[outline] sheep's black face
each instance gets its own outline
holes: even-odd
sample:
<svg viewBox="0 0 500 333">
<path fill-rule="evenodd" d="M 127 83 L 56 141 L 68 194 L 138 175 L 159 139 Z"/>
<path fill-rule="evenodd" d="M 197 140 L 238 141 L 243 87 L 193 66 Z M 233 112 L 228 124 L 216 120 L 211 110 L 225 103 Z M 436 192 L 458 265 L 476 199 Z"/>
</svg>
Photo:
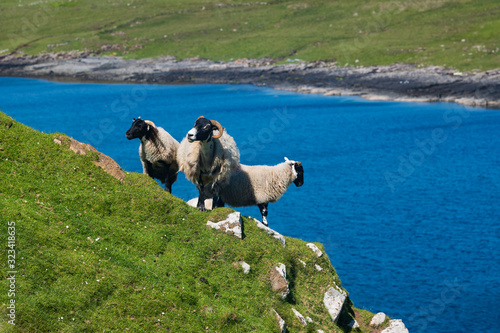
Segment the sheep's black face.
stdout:
<svg viewBox="0 0 500 333">
<path fill-rule="evenodd" d="M 295 162 L 292 167 L 297 175 L 293 183 L 298 187 L 302 186 L 304 182 L 304 170 L 302 164 L 299 162 Z"/>
<path fill-rule="evenodd" d="M 134 119 L 132 126 L 129 129 L 126 133 L 126 135 L 127 139 L 131 140 L 137 138 L 141 138 L 147 134 L 148 128 L 148 124 L 143 120 L 139 118 L 140 119 Z"/>
<path fill-rule="evenodd" d="M 187 138 L 189 142 L 200 141 L 206 141 L 212 138 L 213 131 L 218 128 L 208 119 L 200 117 L 196 121 L 193 128 L 187 133 Z"/>
</svg>

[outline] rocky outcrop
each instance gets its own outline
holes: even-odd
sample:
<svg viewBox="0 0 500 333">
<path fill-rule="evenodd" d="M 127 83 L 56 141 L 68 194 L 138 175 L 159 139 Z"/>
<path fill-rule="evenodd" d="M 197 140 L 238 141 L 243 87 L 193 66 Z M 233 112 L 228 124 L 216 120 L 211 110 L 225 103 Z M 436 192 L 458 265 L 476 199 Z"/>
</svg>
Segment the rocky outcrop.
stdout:
<svg viewBox="0 0 500 333">
<path fill-rule="evenodd" d="M 327 95 L 356 95 L 373 100 L 390 100 L 418 102 L 455 102 L 470 106 L 479 106 L 493 108 L 500 108 L 500 69 L 474 73 L 463 73 L 437 66 L 419 68 L 412 65 L 398 64 L 383 66 L 359 67 L 340 67 L 335 64 L 318 62 L 278 65 L 272 63 L 268 59 L 222 62 L 199 59 L 187 59 L 179 61 L 172 57 L 165 57 L 157 59 L 125 59 L 109 56 L 90 56 L 88 51 L 73 51 L 68 53 L 53 53 L 21 57 L 14 55 L 4 56 L 0 61 L 0 76 L 52 77 L 121 82 L 126 81 L 156 83 L 234 83 L 262 85 L 305 93 L 317 93 Z"/>
<path fill-rule="evenodd" d="M 389 325 L 390 326 L 386 328 L 380 333 L 409 333 L 408 329 L 407 329 L 401 319 L 395 319 L 394 320 L 390 320 Z"/>
<path fill-rule="evenodd" d="M 347 293 L 340 287 L 333 283 L 324 294 L 323 303 L 332 320 L 338 322 L 345 304 L 348 297 Z M 284 263 L 279 263 L 269 272 L 269 279 L 272 290 L 280 294 L 282 299 L 286 299 L 291 292 L 287 276 L 286 267 Z M 236 212 L 228 215 L 227 219 L 217 222 L 208 221 L 206 225 L 211 227 L 237 237 L 241 239 L 241 225 L 242 221 L 240 212 Z M 384 333 L 409 333 L 401 320 L 391 320 L 390 325 L 381 332 Z M 292 307 L 292 311 L 302 326 L 306 326 L 314 321 L 310 317 L 304 316 L 296 309 Z M 379 312 L 372 319 L 369 324 L 371 327 L 377 327 L 383 324 L 386 318 L 385 313 Z M 264 230 L 270 235 L 279 240 L 283 237 L 282 245 L 285 245 L 283 236 L 254 219 L 258 227 Z M 312 252 L 315 258 L 321 258 L 323 253 L 314 243 L 307 243 L 306 245 Z M 274 313 L 277 318 L 280 332 L 286 332 L 286 323 L 278 313 L 273 309 Z M 241 266 L 245 274 L 250 273 L 250 265 L 241 260 L 234 263 L 235 267 Z M 349 329 L 354 330 L 361 327 L 356 319 L 352 319 L 348 324 L 344 323 Z M 314 269 L 318 272 L 322 272 L 324 270 L 320 265 L 313 262 Z M 304 270 L 307 266 L 306 262 L 301 259 L 297 258 L 298 262 Z M 322 332 L 319 328 L 316 332 Z"/>
<path fill-rule="evenodd" d="M 335 288 L 331 286 L 324 295 L 324 299 L 323 300 L 324 304 L 328 311 L 333 321 L 335 322 L 337 321 L 347 296 L 344 295 Z"/>
<path fill-rule="evenodd" d="M 278 321 L 279 329 L 281 330 L 278 332 L 282 333 L 286 333 L 287 331 L 286 327 L 286 323 L 277 312 L 277 311 L 273 309 L 273 311 Z"/>
<path fill-rule="evenodd" d="M 242 224 L 243 222 L 241 218 L 241 213 L 237 212 L 229 214 L 226 219 L 218 222 L 207 221 L 206 225 L 213 228 L 229 234 L 234 236 L 242 240 Z"/>
<path fill-rule="evenodd" d="M 76 154 L 85 155 L 90 151 L 97 152 L 99 155 L 99 160 L 92 162 L 96 165 L 100 167 L 109 174 L 115 178 L 122 182 L 125 176 L 125 173 L 116 161 L 110 157 L 102 153 L 97 151 L 94 147 L 88 144 L 82 143 L 70 137 L 69 149 L 76 153 Z M 59 138 L 55 138 L 54 141 L 57 144 L 61 145 L 65 139 L 61 137 Z"/>
<path fill-rule="evenodd" d="M 287 281 L 286 278 L 286 267 L 283 263 L 278 263 L 278 266 L 271 269 L 270 276 L 270 281 L 272 289 L 277 292 L 281 293 L 281 296 L 283 299 L 287 297 L 290 292 L 289 286 Z"/>
<path fill-rule="evenodd" d="M 265 230 L 267 233 L 269 235 L 281 242 L 284 248 L 286 246 L 286 242 L 284 236 L 274 230 L 263 224 L 263 223 L 256 219 L 254 219 L 258 228 Z"/>
<path fill-rule="evenodd" d="M 347 293 L 341 288 L 334 283 L 325 293 L 323 299 L 323 303 L 331 318 L 334 322 L 338 322 L 345 304 L 348 297 Z M 272 268 L 269 274 L 269 278 L 272 289 L 280 295 L 282 299 L 286 299 L 290 292 L 290 287 L 287 279 L 286 266 L 279 262 L 277 266 Z M 235 236 L 239 238 L 238 226 L 241 221 L 241 214 L 238 212 L 229 214 L 228 219 L 215 223 L 208 220 L 207 225 Z M 409 333 L 402 321 L 397 320 L 391 320 L 389 326 L 381 331 L 381 333 Z M 264 225 L 258 220 L 254 219 L 258 228 L 262 229 L 268 234 L 279 241 L 285 246 L 285 238 L 277 232 Z M 386 315 L 379 311 L 371 320 L 368 325 L 379 330 L 378 326 L 382 325 L 386 319 Z M 293 313 L 302 326 L 306 326 L 313 322 L 311 318 L 303 316 L 297 309 L 292 308 Z M 314 243 L 307 243 L 306 245 L 313 254 L 315 258 L 319 258 L 323 257 L 323 253 Z M 275 315 L 278 321 L 279 328 L 279 332 L 286 332 L 286 324 L 282 317 L 273 309 Z M 242 260 L 234 263 L 235 266 L 241 266 L 245 274 L 250 273 L 250 266 Z M 342 324 L 352 330 L 360 328 L 358 321 L 353 319 L 347 324 Z M 317 272 L 322 272 L 324 269 L 318 264 L 313 262 L 312 264 Z M 306 262 L 299 258 L 297 258 L 298 263 L 305 269 L 307 266 Z M 187 202 L 196 208 L 197 198 L 194 198 Z M 320 328 L 315 332 L 324 332 Z"/>
<path fill-rule="evenodd" d="M 307 326 L 307 322 L 303 315 L 298 312 L 295 308 L 292 308 L 292 310 L 296 317 L 303 326 Z"/>
<path fill-rule="evenodd" d="M 309 243 L 305 245 L 310 248 L 316 255 L 318 258 L 322 256 L 323 254 L 321 250 L 314 244 L 313 243 Z"/>
<path fill-rule="evenodd" d="M 371 326 L 378 326 L 382 324 L 385 320 L 386 319 L 386 315 L 382 312 L 380 312 L 373 316 L 369 324 Z"/>
</svg>

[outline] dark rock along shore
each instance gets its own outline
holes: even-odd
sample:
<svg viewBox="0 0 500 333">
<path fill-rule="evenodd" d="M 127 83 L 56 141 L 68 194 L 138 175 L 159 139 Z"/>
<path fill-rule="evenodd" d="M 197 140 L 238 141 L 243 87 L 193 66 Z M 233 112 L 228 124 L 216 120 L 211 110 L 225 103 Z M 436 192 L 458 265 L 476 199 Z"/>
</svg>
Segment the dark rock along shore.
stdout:
<svg viewBox="0 0 500 333">
<path fill-rule="evenodd" d="M 11 76 L 94 81 L 173 84 L 186 83 L 212 83 L 251 84 L 306 93 L 321 93 L 327 95 L 357 95 L 374 100 L 386 100 L 432 102 L 443 101 L 490 108 L 500 108 L 500 69 L 475 73 L 462 73 L 440 67 L 431 67 L 417 68 L 411 65 L 398 64 L 386 66 L 360 67 L 338 67 L 333 64 L 317 63 L 292 63 L 284 65 L 276 65 L 267 60 L 253 60 L 243 59 L 227 63 L 198 59 L 177 60 L 173 57 L 154 59 L 127 60 L 117 57 L 100 57 L 90 56 L 84 52 L 71 52 L 69 53 L 47 54 L 36 56 L 7 56 L 0 59 L 0 76 Z"/>
</svg>

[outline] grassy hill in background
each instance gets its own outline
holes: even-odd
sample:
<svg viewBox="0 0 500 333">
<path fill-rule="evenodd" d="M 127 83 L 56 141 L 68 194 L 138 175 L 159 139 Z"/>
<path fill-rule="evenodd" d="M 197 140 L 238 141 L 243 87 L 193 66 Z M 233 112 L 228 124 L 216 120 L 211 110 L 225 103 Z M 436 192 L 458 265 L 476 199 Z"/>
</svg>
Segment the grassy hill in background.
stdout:
<svg viewBox="0 0 500 333">
<path fill-rule="evenodd" d="M 252 219 L 244 218 L 244 240 L 206 227 L 207 220 L 220 221 L 232 210 L 227 208 L 202 213 L 161 189 L 156 182 L 143 174 L 127 173 L 122 183 L 92 163 L 100 157 L 95 151 L 79 156 L 69 149 L 69 138 L 62 134 L 43 134 L 19 123 L 0 112 L 0 231 L 1 254 L 0 332 L 99 332 L 112 330 L 138 332 L 162 331 L 175 332 L 277 332 L 278 324 L 272 308 L 283 317 L 290 332 L 315 331 L 322 328 L 325 332 L 343 332 L 347 330 L 334 324 L 323 303 L 323 294 L 334 284 L 340 286 L 340 280 L 326 255 L 317 258 L 304 241 L 286 237 L 286 247 L 256 227 Z M 270 271 L 280 262 L 286 264 L 291 293 L 284 301 L 270 286 Z M 355 317 L 364 332 L 371 332 L 367 325 L 373 314 L 356 308 L 347 300 L 339 324 L 346 325 Z M 7 314 L 9 301 L 7 271 L 17 270 L 15 283 L 16 327 L 7 323 Z M 7 224 L 15 222 L 15 267 L 9 267 L 7 260 L 8 246 Z M 292 308 L 314 320 L 305 329 L 295 317 Z M 250 274 L 244 274 L 238 263 L 241 259 L 251 266 Z M 314 264 L 320 265 L 324 270 L 316 271 Z M 62 145 L 54 143 L 55 137 L 62 141 Z"/>
<path fill-rule="evenodd" d="M 29 54 L 77 50 L 90 50 L 98 54 L 119 55 L 134 58 L 173 56 L 180 58 L 198 57 L 225 61 L 241 58 L 272 58 L 279 61 L 291 59 L 336 61 L 340 65 L 383 65 L 399 62 L 421 65 L 439 65 L 464 70 L 484 70 L 498 68 L 500 63 L 500 41 L 498 35 L 500 28 L 500 5 L 497 0 L 445 0 L 439 1 L 427 0 L 375 1 L 358 0 L 346 1 L 249 1 L 157 0 L 48 0 L 44 1 L 26 0 L 5 0 L 0 3 L 0 16 L 3 24 L 0 30 L 0 56 L 17 50 Z"/>
</svg>

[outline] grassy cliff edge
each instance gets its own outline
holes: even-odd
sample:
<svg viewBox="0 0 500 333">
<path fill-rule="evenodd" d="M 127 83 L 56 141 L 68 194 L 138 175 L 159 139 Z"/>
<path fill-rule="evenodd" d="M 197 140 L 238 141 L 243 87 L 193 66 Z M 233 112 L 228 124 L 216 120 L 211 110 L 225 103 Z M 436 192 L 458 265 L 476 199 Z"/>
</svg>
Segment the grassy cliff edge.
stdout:
<svg viewBox="0 0 500 333">
<path fill-rule="evenodd" d="M 202 213 L 161 189 L 153 180 L 143 174 L 127 173 L 122 183 L 94 164 L 100 157 L 96 151 L 79 156 L 69 149 L 70 139 L 61 133 L 44 134 L 18 123 L 0 111 L 0 178 L 2 273 L 1 290 L 7 291 L 13 288 L 10 271 L 15 271 L 14 293 L 1 292 L 0 331 L 8 332 L 141 331 L 200 332 L 277 332 L 278 324 L 273 308 L 285 321 L 289 332 L 310 332 L 321 329 L 327 332 L 345 332 L 351 330 L 346 326 L 355 318 L 362 332 L 375 331 L 367 325 L 373 314 L 353 307 L 348 298 L 336 325 L 323 304 L 323 296 L 330 286 L 342 285 L 326 254 L 319 258 L 301 240 L 286 237 L 286 247 L 259 229 L 251 219 L 244 218 L 244 236 L 242 240 L 206 227 L 207 220 L 217 221 L 225 218 L 232 210 L 228 208 Z M 291 292 L 284 301 L 270 286 L 270 272 L 279 263 L 285 263 Z M 292 308 L 314 321 L 304 327 L 294 315 Z M 15 327 L 6 320 L 13 299 L 15 303 Z M 243 273 L 238 261 L 245 261 L 252 267 L 249 274 Z M 15 251 L 15 262 L 9 262 L 7 257 Z M 316 264 L 322 267 L 322 272 L 315 268 Z"/>
</svg>

